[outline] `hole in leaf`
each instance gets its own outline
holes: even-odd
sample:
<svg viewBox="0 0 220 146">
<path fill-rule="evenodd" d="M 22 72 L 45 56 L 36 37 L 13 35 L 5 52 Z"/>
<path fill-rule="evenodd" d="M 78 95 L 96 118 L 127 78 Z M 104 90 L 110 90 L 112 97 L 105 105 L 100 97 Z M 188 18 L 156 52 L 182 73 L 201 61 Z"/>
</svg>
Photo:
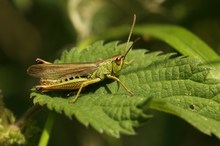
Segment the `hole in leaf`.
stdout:
<svg viewBox="0 0 220 146">
<path fill-rule="evenodd" d="M 190 107 L 190 109 L 194 110 L 195 108 L 195 106 L 191 104 L 189 107 Z"/>
</svg>

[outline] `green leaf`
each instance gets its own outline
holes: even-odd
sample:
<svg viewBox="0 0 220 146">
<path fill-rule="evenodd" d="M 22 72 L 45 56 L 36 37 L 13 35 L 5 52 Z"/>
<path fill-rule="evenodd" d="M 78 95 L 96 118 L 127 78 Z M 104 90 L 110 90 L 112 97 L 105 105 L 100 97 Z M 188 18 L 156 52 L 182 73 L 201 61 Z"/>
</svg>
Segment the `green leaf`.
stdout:
<svg viewBox="0 0 220 146">
<path fill-rule="evenodd" d="M 182 54 L 186 56 L 190 56 L 200 60 L 202 62 L 208 64 L 214 68 L 215 68 L 215 72 L 214 70 L 210 75 L 210 77 L 216 77 L 220 78 L 219 71 L 220 71 L 219 56 L 216 52 L 205 43 L 199 38 L 189 31 L 184 28 L 178 26 L 172 25 L 164 25 L 151 24 L 147 25 L 137 26 L 134 32 L 136 34 L 142 35 L 144 37 L 153 37 L 161 40 L 167 43 L 173 47 L 175 49 Z"/>
<path fill-rule="evenodd" d="M 220 110 L 219 97 L 219 89 L 220 85 L 218 80 L 213 80 L 206 78 L 210 71 L 210 68 L 203 66 L 195 59 L 187 57 L 179 57 L 171 59 L 169 58 L 176 54 L 162 54 L 162 52 L 158 52 L 146 53 L 146 50 L 142 49 L 138 49 L 130 51 L 126 58 L 127 62 L 132 61 L 130 65 L 124 65 L 123 69 L 120 73 L 119 79 L 134 93 L 134 96 L 129 96 L 127 92 L 114 81 L 108 80 L 89 86 L 82 92 L 80 97 L 75 104 L 69 104 L 68 102 L 70 98 L 74 98 L 74 96 L 67 97 L 65 93 L 58 93 L 54 92 L 45 94 L 34 91 L 30 94 L 34 99 L 34 104 L 46 105 L 49 109 L 54 110 L 59 113 L 63 113 L 71 119 L 73 115 L 82 123 L 87 126 L 90 125 L 100 132 L 103 132 L 118 138 L 120 133 L 131 134 L 135 133 L 133 129 L 134 126 L 139 126 L 152 116 L 147 114 L 149 109 L 155 109 L 170 113 L 180 117 L 192 124 L 202 132 L 210 135 L 212 133 L 220 138 L 219 132 L 220 122 L 219 114 Z M 90 61 L 96 61 L 100 59 L 105 59 L 114 55 L 125 52 L 125 44 L 119 45 L 115 42 L 105 44 L 101 41 L 95 43 L 87 48 L 80 51 L 76 48 L 69 51 L 64 51 L 60 59 L 55 61 L 58 63 L 83 62 Z"/>
<path fill-rule="evenodd" d="M 212 50 L 209 46 L 202 41 L 196 36 L 182 27 L 171 25 L 157 25 L 151 24 L 153 25 L 149 25 L 137 26 L 135 29 L 135 33 L 140 34 L 146 36 L 151 36 L 160 39 L 165 42 L 169 44 L 183 55 L 192 56 L 195 58 L 202 60 L 200 61 L 205 61 L 210 62 L 208 61 L 218 60 L 219 58 L 218 54 Z"/>
<path fill-rule="evenodd" d="M 67 93 L 58 94 L 54 93 L 42 94 L 37 92 L 33 92 L 30 96 L 34 97 L 34 104 L 46 105 L 49 109 L 54 110 L 59 113 L 63 113 L 69 117 L 76 116 L 76 118 L 86 126 L 90 125 L 98 131 L 102 133 L 104 132 L 108 134 L 113 136 L 118 137 L 120 133 L 130 134 L 134 134 L 133 126 L 137 126 L 150 118 L 151 116 L 144 113 L 142 109 L 148 102 L 148 97 L 143 98 L 136 96 L 131 97 L 126 91 L 120 89 L 117 93 L 118 86 L 116 82 L 104 82 L 92 85 L 86 88 L 87 95 L 82 92 L 80 97 L 75 104 L 69 104 L 69 98 L 65 98 Z M 100 41 L 85 49 L 81 51 L 74 49 L 69 51 L 64 51 L 62 55 L 60 60 L 54 61 L 57 63 L 82 62 L 91 61 L 95 61 L 106 58 L 119 53 L 125 52 L 125 45 L 120 45 L 116 42 L 108 43 L 104 45 L 102 41 Z M 96 92 L 92 94 L 98 86 L 100 87 Z M 91 52 L 96 55 L 91 56 Z M 113 93 L 108 93 L 111 91 Z M 70 97 L 71 98 L 75 96 Z"/>
<path fill-rule="evenodd" d="M 204 133 L 208 135 L 212 135 L 213 134 L 220 138 L 220 116 L 219 112 L 220 106 L 219 101 L 214 98 L 219 98 L 219 94 L 215 94 L 217 95 L 207 96 L 207 98 L 203 97 L 195 96 L 172 96 L 166 97 L 162 99 L 155 99 L 150 106 L 150 108 L 162 111 L 179 116 L 180 117 L 187 121 L 195 127 Z M 207 91 L 212 92 L 212 86 L 209 90 L 208 88 Z M 205 89 L 199 88 L 203 91 Z M 219 91 L 219 86 L 218 88 L 218 93 Z"/>
</svg>

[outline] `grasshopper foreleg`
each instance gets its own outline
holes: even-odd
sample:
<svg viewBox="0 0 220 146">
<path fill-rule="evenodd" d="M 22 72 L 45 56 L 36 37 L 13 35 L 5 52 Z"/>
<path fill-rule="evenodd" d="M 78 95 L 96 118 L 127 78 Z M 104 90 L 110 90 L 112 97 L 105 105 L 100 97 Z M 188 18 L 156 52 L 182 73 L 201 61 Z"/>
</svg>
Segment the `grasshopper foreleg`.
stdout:
<svg viewBox="0 0 220 146">
<path fill-rule="evenodd" d="M 132 63 L 133 62 L 135 61 L 133 60 L 131 60 L 127 62 L 124 62 L 125 65 L 128 65 Z"/>
<path fill-rule="evenodd" d="M 111 79 L 115 80 L 116 81 L 121 84 L 124 89 L 130 94 L 133 95 L 133 93 L 120 81 L 121 80 L 116 77 L 111 75 L 107 75 L 108 78 Z"/>
</svg>

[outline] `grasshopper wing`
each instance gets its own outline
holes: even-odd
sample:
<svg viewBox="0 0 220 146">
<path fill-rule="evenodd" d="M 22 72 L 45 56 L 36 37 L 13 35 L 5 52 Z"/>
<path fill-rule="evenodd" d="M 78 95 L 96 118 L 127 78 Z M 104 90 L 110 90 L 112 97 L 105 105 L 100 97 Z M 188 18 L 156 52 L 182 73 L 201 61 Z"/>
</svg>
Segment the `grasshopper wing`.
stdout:
<svg viewBox="0 0 220 146">
<path fill-rule="evenodd" d="M 78 76 L 79 77 L 84 76 L 88 76 L 88 75 L 93 73 L 98 67 L 98 64 L 92 63 L 72 63 L 68 64 L 36 64 L 31 66 L 27 69 L 27 73 L 31 76 L 44 79 L 58 79 L 66 76 L 70 76 L 74 77 Z"/>
</svg>

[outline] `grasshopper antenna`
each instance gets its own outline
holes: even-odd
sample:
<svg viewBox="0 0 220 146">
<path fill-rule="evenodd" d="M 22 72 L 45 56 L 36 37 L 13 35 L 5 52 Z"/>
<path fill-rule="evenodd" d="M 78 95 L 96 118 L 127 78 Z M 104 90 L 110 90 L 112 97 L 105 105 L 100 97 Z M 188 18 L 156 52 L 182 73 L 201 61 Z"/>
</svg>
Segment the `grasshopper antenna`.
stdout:
<svg viewBox="0 0 220 146">
<path fill-rule="evenodd" d="M 131 49 L 133 45 L 130 47 L 128 48 L 128 46 L 128 45 L 130 41 L 131 35 L 132 35 L 135 24 L 136 20 L 136 14 L 134 14 L 133 22 L 131 28 L 127 41 L 126 46 L 126 50 L 127 48 L 129 49 L 126 51 L 126 52 L 124 56 L 126 56 Z"/>
</svg>

